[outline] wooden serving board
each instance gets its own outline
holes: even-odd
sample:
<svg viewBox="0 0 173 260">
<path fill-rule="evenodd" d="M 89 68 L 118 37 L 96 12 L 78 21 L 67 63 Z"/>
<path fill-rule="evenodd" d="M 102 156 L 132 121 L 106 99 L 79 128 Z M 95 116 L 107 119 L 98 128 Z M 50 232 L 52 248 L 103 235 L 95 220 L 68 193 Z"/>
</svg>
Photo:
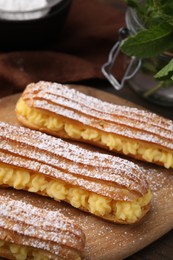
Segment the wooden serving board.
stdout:
<svg viewBox="0 0 173 260">
<path fill-rule="evenodd" d="M 146 163 L 138 162 L 134 161 L 142 167 L 153 192 L 152 206 L 150 212 L 145 216 L 141 222 L 133 225 L 129 225 L 113 224 L 73 208 L 64 203 L 55 202 L 59 204 L 63 211 L 78 223 L 83 229 L 86 235 L 86 245 L 83 254 L 83 259 L 88 260 L 90 259 L 95 260 L 116 260 L 125 258 L 136 252 L 154 241 L 173 228 L 173 170 L 167 170 L 161 167 Z M 14 110 L 16 102 L 19 96 L 20 95 L 13 95 L 0 100 L 0 120 L 15 124 L 18 124 L 16 118 Z M 135 106 L 135 105 L 113 95 L 102 91 L 82 86 L 72 86 L 85 93 L 113 103 L 122 105 Z"/>
</svg>

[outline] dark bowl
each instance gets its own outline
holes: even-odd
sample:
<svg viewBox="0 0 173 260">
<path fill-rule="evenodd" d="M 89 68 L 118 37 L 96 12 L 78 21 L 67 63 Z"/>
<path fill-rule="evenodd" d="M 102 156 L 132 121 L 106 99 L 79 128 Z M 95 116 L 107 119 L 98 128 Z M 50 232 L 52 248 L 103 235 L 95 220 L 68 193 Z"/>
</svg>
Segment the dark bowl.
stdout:
<svg viewBox="0 0 173 260">
<path fill-rule="evenodd" d="M 69 11 L 72 0 L 62 0 L 54 5 L 48 10 L 46 15 L 39 18 L 30 19 L 26 20 L 14 20 L 0 19 L 0 50 L 5 51 L 26 50 L 30 49 L 31 50 L 40 49 L 44 48 L 50 44 L 54 40 L 59 36 Z M 42 10 L 43 12 L 46 10 Z"/>
</svg>

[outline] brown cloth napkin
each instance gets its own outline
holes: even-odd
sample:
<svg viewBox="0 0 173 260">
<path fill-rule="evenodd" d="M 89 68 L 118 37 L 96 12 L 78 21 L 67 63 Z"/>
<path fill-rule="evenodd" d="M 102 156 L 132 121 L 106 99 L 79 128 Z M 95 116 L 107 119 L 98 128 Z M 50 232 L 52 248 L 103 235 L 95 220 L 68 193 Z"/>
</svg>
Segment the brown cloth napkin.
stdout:
<svg viewBox="0 0 173 260">
<path fill-rule="evenodd" d="M 104 77 L 101 72 L 101 65 L 107 61 L 109 51 L 118 38 L 118 30 L 124 23 L 124 11 L 93 0 L 73 0 L 69 14 L 60 36 L 56 41 L 52 43 L 47 49 L 34 51 L 20 51 L 1 53 L 0 56 L 0 87 L 1 95 L 11 94 L 11 91 L 24 89 L 27 84 L 31 82 L 35 82 L 41 80 L 53 81 L 63 83 L 70 83 L 90 79 L 103 79 Z"/>
</svg>

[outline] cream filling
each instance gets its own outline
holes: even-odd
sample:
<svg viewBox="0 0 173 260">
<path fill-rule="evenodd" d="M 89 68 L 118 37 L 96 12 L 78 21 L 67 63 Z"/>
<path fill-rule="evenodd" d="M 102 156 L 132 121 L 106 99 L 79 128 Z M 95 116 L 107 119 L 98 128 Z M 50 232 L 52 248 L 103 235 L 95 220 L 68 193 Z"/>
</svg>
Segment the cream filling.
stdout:
<svg viewBox="0 0 173 260">
<path fill-rule="evenodd" d="M 43 251 L 44 250 L 35 249 L 27 246 L 21 245 L 16 244 L 7 242 L 0 240 L 0 252 L 2 247 L 2 249 L 4 249 L 8 250 L 16 260 L 24 260 L 28 258 L 35 260 L 47 260 L 51 259 L 54 260 L 55 258 L 55 256 Z M 57 258 L 56 256 L 56 259 L 63 259 L 61 258 Z M 47 257 L 46 255 L 47 253 Z"/>
<path fill-rule="evenodd" d="M 134 201 L 116 201 L 110 198 L 99 195 L 64 183 L 61 181 L 51 179 L 38 173 L 31 173 L 27 170 L 12 168 L 8 166 L 1 164 L 0 167 L 0 185 L 6 184 L 16 189 L 22 189 L 48 196 L 56 200 L 60 200 L 65 201 L 69 203 L 76 208 L 80 208 L 90 212 L 95 215 L 113 220 L 117 220 L 121 222 L 132 223 L 136 222 L 143 214 L 143 208 L 150 203 L 152 195 L 150 190 L 143 196 Z"/>
<path fill-rule="evenodd" d="M 87 140 L 106 146 L 111 150 L 117 151 L 127 155 L 135 156 L 135 155 L 139 156 L 143 159 L 148 162 L 156 163 L 160 163 L 164 165 L 164 167 L 169 168 L 173 168 L 173 153 L 161 150 L 163 149 L 152 148 L 148 145 L 144 145 L 142 142 L 128 139 L 124 137 L 119 137 L 118 135 L 111 133 L 106 133 L 100 130 L 96 130 L 86 126 L 79 126 L 68 123 L 63 122 L 63 120 L 57 116 L 49 115 L 39 110 L 32 108 L 28 107 L 24 101 L 20 99 L 17 104 L 16 109 L 20 115 L 21 114 L 24 117 L 30 122 L 38 126 L 39 127 L 43 127 L 48 129 L 48 130 L 57 132 L 60 131 L 64 131 L 69 136 L 75 139 Z"/>
<path fill-rule="evenodd" d="M 13 257 L 17 260 L 27 260 L 29 257 L 29 259 L 38 260 L 63 260 L 66 259 L 58 256 L 55 256 L 46 252 L 42 250 L 37 249 L 37 250 L 27 246 L 15 244 L 5 242 L 0 240 L 0 251 L 4 249 L 9 251 Z M 81 260 L 81 257 L 79 256 L 77 256 L 75 260 Z"/>
</svg>

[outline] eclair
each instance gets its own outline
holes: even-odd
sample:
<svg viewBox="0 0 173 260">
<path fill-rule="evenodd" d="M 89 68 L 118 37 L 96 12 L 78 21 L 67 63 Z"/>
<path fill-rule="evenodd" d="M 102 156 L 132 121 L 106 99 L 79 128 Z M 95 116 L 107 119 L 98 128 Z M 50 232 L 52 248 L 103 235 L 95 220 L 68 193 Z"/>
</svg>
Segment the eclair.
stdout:
<svg viewBox="0 0 173 260">
<path fill-rule="evenodd" d="M 58 138 L 27 128 L 10 125 L 6 123 L 0 122 L 0 186 L 24 190 L 53 198 L 54 200 L 66 202 L 77 208 L 102 218 L 113 222 L 129 224 L 137 222 L 148 212 L 151 203 L 151 191 L 140 167 L 133 163 L 123 159 L 106 154 L 92 151 L 75 144 L 70 143 Z"/>
<path fill-rule="evenodd" d="M 24 125 L 28 127 L 48 133 L 55 136 L 71 139 L 92 144 L 93 145 L 104 148 L 117 153 L 132 157 L 136 159 L 161 165 L 167 168 L 173 168 L 173 121 L 164 118 L 153 113 L 135 108 L 117 105 L 104 102 L 96 98 L 86 95 L 68 87 L 60 84 L 41 81 L 35 84 L 33 83 L 29 84 L 24 91 L 16 106 L 16 114 L 19 121 Z"/>
<path fill-rule="evenodd" d="M 49 260 L 47 259 L 56 260 L 77 260 L 81 259 L 81 253 L 85 244 L 85 235 L 81 228 L 64 215 L 58 208 L 54 211 L 48 210 L 45 208 L 41 208 L 41 205 L 37 205 L 35 196 L 30 198 L 24 193 L 7 189 L 0 189 L 0 257 L 1 257 L 13 260 Z"/>
</svg>

